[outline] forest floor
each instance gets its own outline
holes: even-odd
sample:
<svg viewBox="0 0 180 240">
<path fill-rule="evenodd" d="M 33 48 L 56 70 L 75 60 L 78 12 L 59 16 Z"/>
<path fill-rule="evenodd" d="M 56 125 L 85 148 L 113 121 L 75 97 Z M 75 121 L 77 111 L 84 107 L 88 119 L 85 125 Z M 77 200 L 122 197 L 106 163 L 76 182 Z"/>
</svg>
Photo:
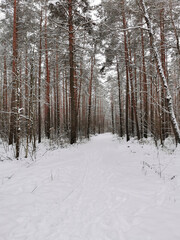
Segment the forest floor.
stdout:
<svg viewBox="0 0 180 240">
<path fill-rule="evenodd" d="M 34 160 L 0 160 L 0 240 L 180 240 L 180 148 L 174 149 L 157 149 L 152 143 L 144 142 L 138 143 L 135 139 L 127 143 L 125 140 L 119 140 L 111 134 L 103 134 L 92 138 L 89 142 L 78 144 L 65 148 L 50 150 L 42 144 Z"/>
</svg>

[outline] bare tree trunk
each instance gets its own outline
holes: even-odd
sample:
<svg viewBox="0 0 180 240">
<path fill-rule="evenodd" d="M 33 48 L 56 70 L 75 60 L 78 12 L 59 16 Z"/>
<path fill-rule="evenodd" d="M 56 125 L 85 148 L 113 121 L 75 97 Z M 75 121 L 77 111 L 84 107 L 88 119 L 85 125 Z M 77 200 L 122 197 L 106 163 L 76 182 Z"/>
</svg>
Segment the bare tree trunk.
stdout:
<svg viewBox="0 0 180 240">
<path fill-rule="evenodd" d="M 12 77 L 12 89 L 11 106 L 11 110 L 10 127 L 9 140 L 9 144 L 13 144 L 13 142 L 16 142 L 16 156 L 17 160 L 19 158 L 20 142 L 20 127 L 19 123 L 20 119 L 19 104 L 19 92 L 20 90 L 18 84 L 18 80 L 17 61 L 18 56 L 17 35 L 17 0 L 14 0 L 14 12 L 13 31 L 13 58 Z"/>
<path fill-rule="evenodd" d="M 4 73 L 3 80 L 4 78 L 3 85 L 3 107 L 2 105 L 3 115 L 2 113 L 3 118 L 2 120 L 4 137 L 6 138 L 8 135 L 8 117 L 7 110 L 8 112 L 7 103 L 8 105 L 7 97 L 8 93 L 7 92 L 7 71 L 6 56 L 6 50 L 4 53 Z"/>
<path fill-rule="evenodd" d="M 119 136 L 122 137 L 123 135 L 123 128 L 122 113 L 122 109 L 121 105 L 122 107 L 121 98 L 121 84 L 120 79 L 119 66 L 118 59 L 116 55 L 116 64 L 117 72 L 118 88 L 118 92 L 119 108 L 119 125 L 120 123 L 119 130 Z"/>
<path fill-rule="evenodd" d="M 155 89 L 153 85 L 153 69 L 154 71 L 153 62 L 153 54 L 152 47 L 150 49 L 150 125 L 151 133 L 155 138 L 155 114 L 154 110 L 155 111 L 154 107 L 155 101 L 154 102 L 155 94 Z M 150 46 L 152 46 L 152 43 L 150 40 Z"/>
<path fill-rule="evenodd" d="M 98 132 L 100 135 L 101 131 L 101 98 L 99 98 L 98 111 Z"/>
<path fill-rule="evenodd" d="M 83 93 L 82 100 L 82 104 L 81 119 L 82 119 L 81 130 L 84 134 L 85 138 L 87 133 L 86 122 L 86 97 L 85 93 Z"/>
<path fill-rule="evenodd" d="M 50 139 L 50 76 L 49 67 L 48 54 L 47 37 L 47 16 L 45 16 L 45 54 L 46 70 L 46 87 L 45 85 L 46 89 L 45 98 L 46 99 L 45 106 L 45 134 L 48 139 Z"/>
<path fill-rule="evenodd" d="M 29 157 L 28 156 L 28 152 L 29 136 L 29 123 L 30 125 L 29 120 L 29 92 L 28 75 L 28 62 L 27 57 L 28 53 L 27 46 L 27 42 L 26 44 L 26 48 L 25 65 L 25 114 L 26 118 L 25 120 L 26 136 L 26 141 L 25 158 Z"/>
<path fill-rule="evenodd" d="M 17 94 L 16 101 L 16 110 L 17 108 L 16 112 L 17 116 L 16 117 L 16 157 L 18 160 L 20 153 L 20 130 L 21 132 L 20 125 L 20 110 L 21 112 L 20 105 L 20 88 L 19 84 L 20 86 L 18 79 L 15 81 L 17 81 L 16 88 L 16 96 Z"/>
<path fill-rule="evenodd" d="M 138 121 L 137 110 L 135 98 L 134 93 L 133 77 L 132 64 L 131 50 L 130 45 L 130 38 L 129 41 L 129 72 L 130 78 L 131 94 L 132 110 L 134 114 L 132 118 L 132 122 L 134 119 L 135 118 L 136 129 L 138 140 L 140 139 L 139 125 Z M 134 124 L 132 124 L 132 134 L 134 134 Z"/>
<path fill-rule="evenodd" d="M 63 75 L 62 82 L 63 80 L 62 85 L 62 109 L 63 123 L 63 128 L 65 132 L 66 130 L 66 116 L 65 101 L 65 73 L 63 70 Z"/>
<path fill-rule="evenodd" d="M 114 134 L 115 133 L 114 120 L 114 105 L 113 92 L 111 88 L 111 114 L 112 128 L 112 133 Z"/>
<path fill-rule="evenodd" d="M 34 73 L 33 58 L 34 57 L 31 57 L 30 62 L 30 84 L 29 88 L 30 86 L 29 101 L 29 129 L 28 134 L 30 138 L 30 142 L 32 141 L 33 129 L 33 95 L 34 79 L 34 75 L 33 77 Z"/>
<path fill-rule="evenodd" d="M 126 140 L 128 141 L 130 140 L 129 131 L 129 82 L 128 65 L 128 53 L 127 40 L 126 31 L 124 31 L 124 42 L 125 58 L 126 74 L 126 118 L 125 122 L 126 120 L 125 126 L 126 124 Z M 123 28 L 125 29 L 127 28 L 125 12 L 125 5 L 124 0 L 122 1 L 123 15 Z"/>
<path fill-rule="evenodd" d="M 33 127 L 32 131 L 33 137 L 33 151 L 37 150 L 36 149 L 36 141 L 37 125 L 37 114 L 38 110 L 37 99 L 38 94 L 37 89 L 37 70 L 36 66 L 34 66 L 35 68 L 34 72 L 35 70 L 35 72 L 33 76 L 33 91 L 34 89 L 33 94 Z M 35 54 L 33 57 L 33 66 L 34 64 Z"/>
<path fill-rule="evenodd" d="M 132 104 L 134 115 L 136 127 L 137 135 L 139 141 L 140 138 L 139 125 L 138 121 L 137 110 L 134 94 L 134 88 L 133 84 L 132 71 L 131 66 L 129 67 L 130 71 L 130 78 L 131 92 Z M 131 56 L 130 58 L 130 65 L 131 63 Z"/>
<path fill-rule="evenodd" d="M 65 77 L 65 112 L 66 110 L 65 115 L 65 127 L 66 133 L 68 136 L 69 128 L 69 122 L 70 122 L 69 118 L 71 109 L 70 108 L 68 98 L 68 80 L 66 76 Z"/>
<path fill-rule="evenodd" d="M 72 0 L 68 0 L 68 15 L 69 33 L 69 58 L 70 76 L 70 85 L 71 103 L 71 131 L 70 142 L 71 144 L 76 143 L 76 126 L 77 122 L 76 117 L 77 119 L 76 108 L 76 103 L 74 87 L 74 49 L 74 38 L 73 19 L 73 15 L 72 8 L 73 4 Z"/>
<path fill-rule="evenodd" d="M 41 116 L 41 70 L 42 54 L 42 11 L 41 9 L 40 25 L 40 34 L 39 32 L 40 36 L 39 49 L 39 72 L 38 87 L 38 141 L 40 144 L 41 140 L 41 119 L 42 121 Z"/>
<path fill-rule="evenodd" d="M 140 0 L 141 6 L 144 16 L 147 26 L 149 34 L 150 37 L 152 42 L 152 46 L 157 64 L 157 65 L 161 79 L 163 85 L 165 90 L 165 97 L 167 101 L 171 122 L 174 132 L 177 142 L 180 143 L 180 131 L 176 118 L 173 105 L 172 98 L 169 88 L 167 80 L 167 77 L 165 76 L 161 60 L 156 44 L 155 36 L 152 23 L 149 16 L 147 9 L 145 5 L 144 0 Z"/>
<path fill-rule="evenodd" d="M 81 121 L 80 106 L 81 101 L 82 89 L 82 79 L 83 75 L 82 72 L 83 74 L 82 65 L 82 61 L 80 64 L 80 74 L 79 89 L 77 103 L 77 115 L 78 121 L 77 128 L 78 126 L 78 131 L 80 134 L 81 136 Z"/>
<path fill-rule="evenodd" d="M 11 109 L 10 124 L 9 141 L 9 145 L 13 144 L 13 143 L 16 139 L 15 140 L 16 136 L 15 128 L 16 118 L 15 110 L 16 106 L 15 102 L 16 100 L 16 87 L 17 69 L 17 2 L 18 1 L 14 0 L 14 14 L 13 31 L 13 61 L 12 74 L 13 72 L 12 81 L 12 87 L 11 104 Z"/>
<path fill-rule="evenodd" d="M 88 113 L 88 118 L 87 133 L 87 138 L 89 139 L 90 130 L 91 120 L 91 109 L 92 93 L 92 86 L 93 76 L 94 60 L 94 56 L 92 56 L 91 59 L 91 73 L 89 85 L 89 98 Z"/>
<path fill-rule="evenodd" d="M 139 103 L 140 101 L 139 105 L 141 106 L 139 106 L 140 110 L 140 135 L 142 139 L 143 135 L 143 108 L 142 101 L 143 103 L 142 88 L 142 63 L 140 63 L 139 76 L 139 92 L 140 90 L 139 99 Z"/>
<path fill-rule="evenodd" d="M 4 75 L 3 90 L 3 111 L 6 112 L 7 115 L 7 71 L 6 56 L 6 51 L 4 54 Z"/>
<path fill-rule="evenodd" d="M 17 53 L 16 57 L 17 56 L 15 65 L 16 71 L 14 72 L 13 73 L 15 77 L 16 85 L 16 124 L 16 131 L 15 129 L 16 135 L 16 159 L 19 159 L 20 153 L 20 134 L 21 130 L 20 125 L 20 113 L 21 115 L 20 102 L 21 92 L 20 79 L 18 78 L 20 74 L 19 75 L 18 62 L 18 52 L 15 52 Z M 16 10 L 16 28 L 16 35 L 18 38 L 18 24 L 17 26 L 18 20 L 18 12 L 16 7 Z M 18 51 L 18 42 L 16 37 L 17 48 L 16 50 Z M 17 1 L 17 7 L 18 5 L 18 0 Z"/>
<path fill-rule="evenodd" d="M 145 61 L 144 44 L 144 40 L 143 31 L 141 28 L 141 38 L 142 54 L 142 59 L 143 69 L 142 67 L 143 75 L 143 96 L 144 112 L 144 137 L 147 138 L 148 128 L 148 100 L 147 95 L 148 97 L 147 88 L 147 83 L 146 70 Z"/>
<path fill-rule="evenodd" d="M 56 45 L 56 67 L 55 72 L 56 70 L 55 83 L 55 89 L 54 89 L 56 97 L 56 116 L 54 116 L 58 119 L 56 119 L 57 129 L 57 133 L 59 136 L 60 130 L 60 123 L 61 125 L 60 118 L 60 107 L 61 101 L 60 103 L 59 88 L 59 74 L 58 59 L 58 50 Z"/>
<path fill-rule="evenodd" d="M 164 74 L 166 77 L 167 78 L 166 64 L 165 49 L 165 43 L 164 26 L 164 8 L 162 5 L 162 8 L 160 10 L 160 36 L 161 40 L 160 44 L 161 48 L 160 53 L 161 51 L 161 61 L 164 72 Z M 162 107 L 161 111 L 162 129 L 162 140 L 164 141 L 167 135 L 166 122 L 168 120 L 167 115 L 165 112 L 166 110 L 166 103 L 164 87 L 162 85 L 161 92 L 161 107 Z"/>
<path fill-rule="evenodd" d="M 95 136 L 96 132 L 96 118 L 97 104 L 97 85 L 96 87 L 97 83 L 95 81 L 94 94 L 94 109 L 93 124 L 93 133 Z"/>
</svg>

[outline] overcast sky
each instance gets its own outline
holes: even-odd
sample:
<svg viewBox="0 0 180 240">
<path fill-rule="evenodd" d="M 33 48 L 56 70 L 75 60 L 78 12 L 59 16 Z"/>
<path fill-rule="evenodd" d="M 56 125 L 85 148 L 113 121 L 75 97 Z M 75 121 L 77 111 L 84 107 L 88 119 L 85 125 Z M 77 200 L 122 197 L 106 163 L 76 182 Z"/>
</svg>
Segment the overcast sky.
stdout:
<svg viewBox="0 0 180 240">
<path fill-rule="evenodd" d="M 101 0 L 90 0 L 92 3 L 93 4 L 95 5 L 101 3 Z"/>
</svg>

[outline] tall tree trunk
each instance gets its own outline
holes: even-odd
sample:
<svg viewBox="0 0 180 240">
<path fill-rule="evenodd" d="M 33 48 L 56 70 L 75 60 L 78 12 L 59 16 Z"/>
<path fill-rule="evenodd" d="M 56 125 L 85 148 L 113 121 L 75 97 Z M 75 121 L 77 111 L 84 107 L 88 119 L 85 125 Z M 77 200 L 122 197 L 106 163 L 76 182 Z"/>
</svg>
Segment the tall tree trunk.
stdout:
<svg viewBox="0 0 180 240">
<path fill-rule="evenodd" d="M 42 11 L 41 9 L 40 24 L 40 29 L 39 36 L 40 34 L 39 50 L 39 72 L 38 87 L 38 141 L 40 144 L 41 140 L 41 119 L 42 121 L 41 116 L 41 71 L 42 55 Z"/>
<path fill-rule="evenodd" d="M 97 104 L 97 82 L 95 82 L 94 93 L 94 109 L 93 124 L 93 133 L 95 136 L 96 132 L 96 118 Z"/>
<path fill-rule="evenodd" d="M 122 137 L 123 135 L 123 128 L 122 113 L 122 109 L 121 105 L 122 107 L 121 98 L 121 84 L 120 79 L 119 66 L 118 59 L 116 55 L 116 66 L 117 72 L 118 88 L 118 96 L 119 112 L 119 126 L 120 124 L 119 129 L 119 136 Z"/>
<path fill-rule="evenodd" d="M 65 106 L 66 108 L 65 103 L 65 71 L 63 71 L 62 86 L 62 106 L 63 104 L 62 109 L 63 123 L 63 128 L 65 132 L 66 130 L 66 110 Z"/>
<path fill-rule="evenodd" d="M 68 91 L 68 78 L 66 77 L 66 73 L 65 76 L 65 112 L 66 110 L 65 115 L 65 127 L 66 133 L 68 136 L 69 131 L 69 127 L 70 117 L 69 119 L 71 109 L 69 103 L 68 98 L 69 98 L 68 94 L 69 96 Z M 71 102 L 71 99 L 70 100 Z"/>
<path fill-rule="evenodd" d="M 80 106 L 81 101 L 82 89 L 82 81 L 83 73 L 82 66 L 82 62 L 81 60 L 80 67 L 80 74 L 79 89 L 78 95 L 77 106 L 77 114 L 78 120 L 78 124 L 77 128 L 78 126 L 78 131 L 80 134 L 81 136 L 81 121 Z"/>
<path fill-rule="evenodd" d="M 142 54 L 142 60 L 143 68 L 142 66 L 143 76 L 143 96 L 144 112 L 144 137 L 147 138 L 148 128 L 148 101 L 147 84 L 146 70 L 145 59 L 145 55 L 144 44 L 144 40 L 143 29 L 141 29 L 141 38 Z"/>
<path fill-rule="evenodd" d="M 150 52 L 150 68 L 149 66 L 150 70 L 149 69 L 150 73 L 150 98 L 151 96 L 150 101 L 150 123 L 151 135 L 155 137 L 155 111 L 154 107 L 155 101 L 154 102 L 155 94 L 155 89 L 153 85 L 153 69 L 154 71 L 153 62 L 154 64 L 153 58 L 152 43 L 150 38 L 150 47 L 151 45 Z"/>
<path fill-rule="evenodd" d="M 38 108 L 37 102 L 38 90 L 38 85 L 37 87 L 38 79 L 37 81 L 38 77 L 37 74 L 38 72 L 36 64 L 34 67 L 35 69 L 34 68 L 33 83 L 33 130 L 32 128 L 33 136 L 33 151 L 37 150 L 36 149 L 36 144 L 37 124 L 37 120 L 38 116 L 37 118 Z M 33 61 L 35 61 L 35 54 L 33 57 Z"/>
<path fill-rule="evenodd" d="M 71 144 L 76 143 L 76 126 L 77 122 L 76 117 L 77 119 L 76 108 L 76 104 L 74 84 L 74 46 L 74 38 L 73 19 L 73 12 L 72 8 L 73 4 L 72 0 L 68 0 L 68 16 L 69 34 L 69 58 L 70 76 L 70 85 L 71 103 L 71 129 L 70 142 Z"/>
<path fill-rule="evenodd" d="M 115 133 L 114 120 L 114 102 L 113 95 L 113 91 L 111 88 L 111 114 L 112 128 L 112 133 L 114 134 Z"/>
<path fill-rule="evenodd" d="M 165 43 L 164 26 L 164 7 L 162 6 L 160 10 L 160 36 L 161 40 L 160 43 L 161 51 L 160 49 L 161 57 L 161 61 L 164 73 L 164 74 L 167 78 L 166 64 L 165 49 Z M 161 111 L 162 129 L 162 140 L 164 141 L 166 137 L 166 130 L 167 132 L 166 125 L 167 117 L 165 111 L 166 111 L 166 107 L 165 94 L 164 88 L 162 85 L 161 92 Z"/>
<path fill-rule="evenodd" d="M 81 117 L 82 121 L 80 122 L 82 123 L 81 126 L 81 130 L 86 138 L 87 131 L 86 126 L 86 97 L 85 93 L 83 93 L 82 98 L 82 104 Z"/>
<path fill-rule="evenodd" d="M 129 48 L 128 55 L 128 62 L 129 78 L 130 82 L 131 90 L 129 95 L 131 95 L 130 113 L 131 113 L 131 134 L 134 138 L 134 107 L 133 107 L 135 103 L 134 100 L 134 93 L 133 78 L 133 73 L 131 65 L 132 66 L 131 50 L 131 45 L 130 34 L 128 31 L 128 50 Z"/>
<path fill-rule="evenodd" d="M 45 134 L 48 139 L 50 139 L 50 76 L 49 67 L 48 54 L 47 37 L 47 17 L 45 13 L 45 55 L 46 71 L 46 84 L 45 89 L 46 87 L 45 97 L 46 101 L 45 99 Z"/>
<path fill-rule="evenodd" d="M 53 118 L 52 125 L 54 130 L 54 134 L 56 137 L 57 139 L 57 97 L 56 82 L 56 62 L 54 68 L 53 73 L 54 71 L 53 76 L 53 81 L 54 79 L 53 86 L 53 98 L 54 96 L 52 103 L 52 110 Z"/>
<path fill-rule="evenodd" d="M 3 90 L 3 110 L 5 113 L 6 116 L 7 112 L 7 71 L 6 56 L 6 51 L 4 54 L 4 75 Z"/>
<path fill-rule="evenodd" d="M 28 58 L 27 54 L 28 56 L 27 41 L 26 43 L 26 47 L 25 64 L 25 114 L 26 118 L 25 120 L 26 136 L 26 141 L 25 158 L 29 157 L 28 156 L 28 152 L 29 138 L 29 123 L 30 125 L 29 118 L 29 91 L 28 74 Z"/>
<path fill-rule="evenodd" d="M 21 112 L 20 105 L 20 83 L 17 77 L 16 82 L 17 80 L 16 87 L 16 97 L 17 95 L 16 100 L 16 159 L 18 159 L 20 154 L 20 130 L 21 132 L 20 125 L 20 112 L 21 114 L 20 110 Z"/>
<path fill-rule="evenodd" d="M 58 59 L 58 48 L 56 45 L 56 68 L 55 72 L 56 70 L 55 83 L 55 89 L 54 89 L 56 97 L 56 115 L 57 121 L 56 119 L 57 129 L 57 133 L 59 136 L 60 130 L 60 107 L 61 101 L 60 103 L 59 88 L 59 74 Z"/>
<path fill-rule="evenodd" d="M 177 142 L 180 143 L 180 131 L 176 118 L 173 105 L 172 98 L 169 88 L 167 80 L 167 77 L 165 76 L 161 60 L 156 44 L 155 36 L 152 23 L 149 16 L 147 9 L 145 5 L 144 0 L 140 0 L 141 6 L 147 26 L 150 38 L 151 38 L 153 51 L 154 51 L 155 61 L 156 59 L 159 74 L 161 78 L 162 84 L 165 90 L 165 97 L 167 101 L 168 107 L 169 112 L 172 125 Z"/>
<path fill-rule="evenodd" d="M 93 77 L 94 61 L 94 56 L 92 56 L 91 59 L 91 73 L 89 85 L 89 98 L 88 113 L 88 118 L 87 133 L 87 138 L 89 138 L 90 131 L 91 119 L 91 110 L 92 94 L 92 85 Z"/>
<path fill-rule="evenodd" d="M 142 63 L 140 63 L 139 74 L 139 92 L 140 90 L 139 99 L 139 103 L 140 101 L 139 106 L 140 104 L 139 108 L 140 106 L 140 134 L 142 139 L 143 135 L 143 107 L 142 103 L 143 101 L 142 86 Z"/>
<path fill-rule="evenodd" d="M 125 58 L 126 74 L 126 118 L 125 122 L 126 120 L 125 126 L 126 124 L 126 140 L 128 141 L 130 140 L 129 131 L 129 82 L 128 65 L 128 53 L 127 40 L 126 31 L 124 31 L 124 42 Z M 127 27 L 125 12 L 125 5 L 124 0 L 122 0 L 123 16 L 123 28 L 126 29 Z"/>
<path fill-rule="evenodd" d="M 7 97 L 8 93 L 7 92 L 7 71 L 6 56 L 6 50 L 4 53 L 4 72 L 3 81 L 4 79 L 3 84 L 3 102 L 2 111 L 3 109 L 2 117 L 3 115 L 2 124 L 4 136 L 2 136 L 6 138 L 8 133 L 8 117 L 7 110 L 8 112 L 7 105 L 8 104 Z"/>
<path fill-rule="evenodd" d="M 131 93 L 132 109 L 134 114 L 133 116 L 135 119 L 136 129 L 138 140 L 140 139 L 139 124 L 138 122 L 137 109 L 134 93 L 133 77 L 132 64 L 131 54 L 130 41 L 129 42 L 129 71 L 130 79 Z M 132 129 L 133 130 L 134 126 L 133 124 Z M 133 117 L 132 120 L 133 122 Z M 133 131 L 131 132 L 133 133 Z"/>
<path fill-rule="evenodd" d="M 14 0 L 14 11 L 13 30 L 13 53 L 12 80 L 12 87 L 11 106 L 11 111 L 10 124 L 9 143 L 10 145 L 14 143 L 12 142 L 16 142 L 16 158 L 20 157 L 19 156 L 19 139 L 17 139 L 17 129 L 18 131 L 18 136 L 19 138 L 19 134 L 18 121 L 17 123 L 18 118 L 17 114 L 19 110 L 18 107 L 17 91 L 18 85 L 18 78 L 17 63 L 18 53 L 17 48 L 18 50 L 17 41 L 17 0 Z"/>
<path fill-rule="evenodd" d="M 31 57 L 30 62 L 30 84 L 29 89 L 30 87 L 29 98 L 29 129 L 28 134 L 30 138 L 30 142 L 32 141 L 33 131 L 33 95 L 34 79 L 34 72 L 33 57 Z"/>
</svg>

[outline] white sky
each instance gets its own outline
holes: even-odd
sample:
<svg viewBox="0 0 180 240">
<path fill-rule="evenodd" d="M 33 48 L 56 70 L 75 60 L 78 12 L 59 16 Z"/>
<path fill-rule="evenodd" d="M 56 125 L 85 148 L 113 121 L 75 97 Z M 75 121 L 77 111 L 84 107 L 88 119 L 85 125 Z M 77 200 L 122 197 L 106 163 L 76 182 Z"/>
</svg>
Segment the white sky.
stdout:
<svg viewBox="0 0 180 240">
<path fill-rule="evenodd" d="M 91 0 L 92 4 L 95 5 L 102 3 L 101 2 L 101 0 Z"/>
</svg>

